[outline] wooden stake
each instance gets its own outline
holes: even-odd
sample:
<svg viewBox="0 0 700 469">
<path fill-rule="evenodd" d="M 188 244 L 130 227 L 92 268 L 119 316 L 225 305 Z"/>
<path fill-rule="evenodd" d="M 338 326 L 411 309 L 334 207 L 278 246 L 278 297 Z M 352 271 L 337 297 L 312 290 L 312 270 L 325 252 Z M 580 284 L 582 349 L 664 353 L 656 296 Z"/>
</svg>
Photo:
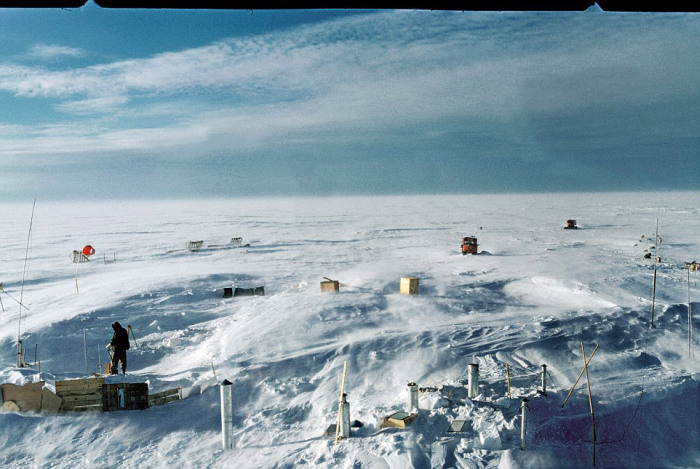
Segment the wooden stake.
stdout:
<svg viewBox="0 0 700 469">
<path fill-rule="evenodd" d="M 510 380 L 509 365 L 510 364 L 506 363 L 507 385 L 507 395 L 510 400 L 511 397 Z"/>
<path fill-rule="evenodd" d="M 344 361 L 342 380 L 340 395 L 339 400 L 338 419 L 337 417 L 336 431 L 334 445 L 337 444 L 339 437 L 343 400 L 345 382 L 347 363 L 347 361 Z"/>
<path fill-rule="evenodd" d="M 587 385 L 590 410 L 591 415 L 592 419 L 593 437 L 593 465 L 595 468 L 596 462 L 596 454 L 595 447 L 597 438 L 595 422 L 594 411 L 592 402 L 592 398 L 588 370 L 588 362 L 586 361 L 585 350 L 583 342 L 582 343 L 582 351 L 584 363 L 584 368 L 586 376 Z"/>
<path fill-rule="evenodd" d="M 87 354 L 87 345 L 86 334 L 86 330 L 84 327 L 84 350 L 85 360 L 86 374 L 90 373 L 89 372 Z"/>
<path fill-rule="evenodd" d="M 137 346 L 137 342 L 135 336 L 133 332 L 133 330 L 130 325 L 127 326 L 128 332 L 131 332 L 131 335 L 135 343 L 135 346 Z"/>
<path fill-rule="evenodd" d="M 563 408 L 574 389 L 585 370 L 586 369 L 582 370 L 565 399 L 562 405 Z M 598 346 L 597 344 L 596 346 L 592 354 L 591 354 L 586 362 L 586 366 L 589 363 L 595 353 L 596 353 Z"/>
</svg>

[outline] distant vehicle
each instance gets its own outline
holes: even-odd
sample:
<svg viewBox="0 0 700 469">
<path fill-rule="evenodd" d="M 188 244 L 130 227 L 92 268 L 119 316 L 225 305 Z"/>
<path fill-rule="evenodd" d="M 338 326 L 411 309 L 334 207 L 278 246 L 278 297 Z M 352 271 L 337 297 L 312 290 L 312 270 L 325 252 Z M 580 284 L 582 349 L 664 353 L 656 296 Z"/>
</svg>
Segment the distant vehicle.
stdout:
<svg viewBox="0 0 700 469">
<path fill-rule="evenodd" d="M 478 245 L 476 237 L 463 237 L 461 246 L 461 250 L 463 255 L 470 254 L 474 254 L 474 255 L 478 254 Z"/>
</svg>

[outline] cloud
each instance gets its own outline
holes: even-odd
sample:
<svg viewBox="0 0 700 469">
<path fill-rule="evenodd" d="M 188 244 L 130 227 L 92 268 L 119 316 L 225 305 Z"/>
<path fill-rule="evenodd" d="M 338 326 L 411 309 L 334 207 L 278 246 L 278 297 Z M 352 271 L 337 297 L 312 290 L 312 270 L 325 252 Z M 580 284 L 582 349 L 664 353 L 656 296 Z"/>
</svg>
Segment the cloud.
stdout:
<svg viewBox="0 0 700 469">
<path fill-rule="evenodd" d="M 28 58 L 46 61 L 54 61 L 66 58 L 79 58 L 85 56 L 85 52 L 84 50 L 66 46 L 42 44 L 36 44 L 29 49 L 28 54 Z"/>
<path fill-rule="evenodd" d="M 392 155 L 415 148 L 419 155 L 429 150 L 436 159 L 446 155 L 496 155 L 507 160 L 546 161 L 566 153 L 582 155 L 600 152 L 600 146 L 632 149 L 647 136 L 687 129 L 680 137 L 697 136 L 700 125 L 694 106 L 700 99 L 700 62 L 691 39 L 697 33 L 700 21 L 692 15 L 616 15 L 383 12 L 345 18 L 253 36 L 229 38 L 185 50 L 167 51 L 144 58 L 129 58 L 77 68 L 0 64 L 0 89 L 19 98 L 45 102 L 64 115 L 51 124 L 35 125 L 4 135 L 1 155 L 94 154 L 125 152 L 153 155 L 170 154 L 172 159 L 196 158 L 209 153 L 255 153 L 278 157 L 296 150 L 310 154 L 347 154 L 357 150 Z"/>
</svg>

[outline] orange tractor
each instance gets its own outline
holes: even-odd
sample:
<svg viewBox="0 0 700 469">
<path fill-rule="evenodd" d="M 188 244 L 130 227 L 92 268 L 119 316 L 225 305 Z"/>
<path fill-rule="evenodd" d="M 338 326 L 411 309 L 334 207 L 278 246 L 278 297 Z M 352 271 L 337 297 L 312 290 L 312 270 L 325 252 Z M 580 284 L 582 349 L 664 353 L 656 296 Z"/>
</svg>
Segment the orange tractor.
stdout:
<svg viewBox="0 0 700 469">
<path fill-rule="evenodd" d="M 470 254 L 474 254 L 474 255 L 478 254 L 478 246 L 476 237 L 463 237 L 461 246 L 461 250 L 463 255 Z"/>
</svg>

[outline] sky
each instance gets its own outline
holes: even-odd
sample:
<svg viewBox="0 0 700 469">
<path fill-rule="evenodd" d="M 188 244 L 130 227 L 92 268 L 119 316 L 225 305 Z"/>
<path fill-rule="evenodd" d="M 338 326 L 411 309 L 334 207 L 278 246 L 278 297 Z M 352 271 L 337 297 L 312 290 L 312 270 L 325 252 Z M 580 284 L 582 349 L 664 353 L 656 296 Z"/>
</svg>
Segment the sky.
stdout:
<svg viewBox="0 0 700 469">
<path fill-rule="evenodd" d="M 311 10 L 304 11 L 154 10 L 107 9 L 90 2 L 78 9 L 0 9 L 0 199 L 11 201 L 187 198 L 327 195 L 699 190 L 700 183 L 700 14 L 581 12 L 470 12 Z"/>
</svg>

